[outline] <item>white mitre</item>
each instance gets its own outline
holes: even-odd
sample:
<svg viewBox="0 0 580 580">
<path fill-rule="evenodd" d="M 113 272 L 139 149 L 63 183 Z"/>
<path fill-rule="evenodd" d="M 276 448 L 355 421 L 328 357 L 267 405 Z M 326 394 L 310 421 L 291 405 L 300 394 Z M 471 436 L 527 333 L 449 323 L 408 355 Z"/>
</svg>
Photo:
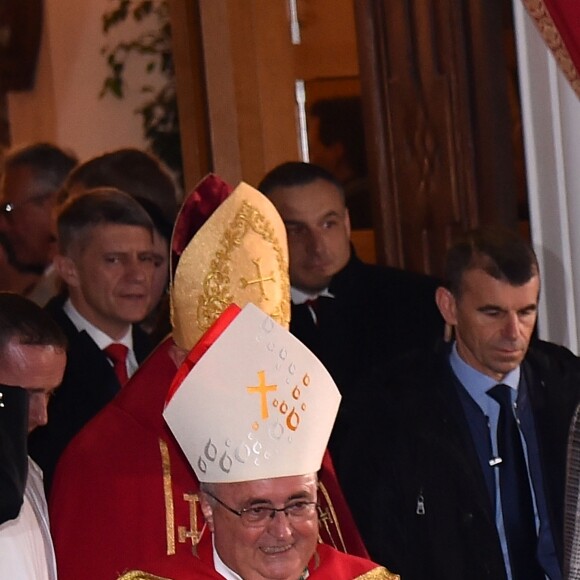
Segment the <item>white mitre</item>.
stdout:
<svg viewBox="0 0 580 580">
<path fill-rule="evenodd" d="M 328 372 L 315 355 L 296 338 L 261 310 L 250 302 L 228 325 L 177 387 L 171 391 L 164 413 L 164 418 L 193 468 L 200 482 L 237 482 L 314 473 L 319 470 L 341 399 L 338 389 Z"/>
</svg>

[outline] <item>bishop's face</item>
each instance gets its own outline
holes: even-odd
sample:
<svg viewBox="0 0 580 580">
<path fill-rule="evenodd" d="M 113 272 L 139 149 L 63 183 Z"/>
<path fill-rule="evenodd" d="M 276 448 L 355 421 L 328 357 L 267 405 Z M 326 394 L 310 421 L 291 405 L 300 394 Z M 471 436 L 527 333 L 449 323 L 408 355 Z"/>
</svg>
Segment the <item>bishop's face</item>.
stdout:
<svg viewBox="0 0 580 580">
<path fill-rule="evenodd" d="M 214 533 L 215 547 L 223 562 L 245 580 L 295 580 L 300 577 L 314 553 L 318 540 L 318 519 L 316 510 L 307 517 L 296 520 L 279 511 L 273 518 L 268 517 L 262 527 L 249 527 L 243 523 L 241 518 L 207 496 L 202 495 L 202 510 L 210 528 Z M 214 484 L 211 491 L 224 503 L 237 511 L 255 506 L 269 506 L 279 508 L 297 501 L 315 502 L 317 497 L 317 480 L 315 474 L 304 475 L 235 483 Z"/>
</svg>

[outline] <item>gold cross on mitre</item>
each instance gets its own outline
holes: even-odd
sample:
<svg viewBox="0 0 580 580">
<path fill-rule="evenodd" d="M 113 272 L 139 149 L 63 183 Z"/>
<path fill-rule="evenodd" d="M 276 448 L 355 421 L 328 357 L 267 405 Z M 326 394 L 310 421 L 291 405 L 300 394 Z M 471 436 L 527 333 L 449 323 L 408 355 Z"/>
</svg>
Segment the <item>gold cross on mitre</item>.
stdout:
<svg viewBox="0 0 580 580">
<path fill-rule="evenodd" d="M 258 374 L 259 381 L 259 385 L 246 387 L 249 393 L 259 393 L 261 397 L 261 418 L 266 419 L 269 417 L 267 395 L 268 392 L 275 392 L 279 389 L 277 385 L 266 385 L 265 375 L 265 371 L 259 371 Z"/>
<path fill-rule="evenodd" d="M 264 282 L 275 282 L 273 270 L 269 276 L 263 277 L 260 266 L 260 258 L 255 258 L 257 259 L 252 259 L 252 263 L 255 265 L 257 273 L 256 272 L 257 278 L 250 280 L 246 279 L 245 277 L 241 277 L 240 282 L 242 289 L 244 289 L 251 285 L 258 284 L 262 298 L 268 301 L 268 297 L 265 291 Z"/>
</svg>

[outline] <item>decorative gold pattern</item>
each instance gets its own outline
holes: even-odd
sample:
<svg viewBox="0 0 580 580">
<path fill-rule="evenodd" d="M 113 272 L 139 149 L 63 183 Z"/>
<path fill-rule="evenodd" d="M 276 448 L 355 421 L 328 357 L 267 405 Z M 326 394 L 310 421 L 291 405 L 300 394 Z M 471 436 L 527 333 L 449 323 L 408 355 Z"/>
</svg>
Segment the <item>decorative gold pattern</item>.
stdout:
<svg viewBox="0 0 580 580">
<path fill-rule="evenodd" d="M 220 244 L 221 248 L 216 251 L 207 275 L 203 283 L 203 292 L 198 301 L 198 314 L 197 319 L 199 327 L 202 331 L 206 331 L 229 305 L 235 301 L 232 291 L 232 282 L 230 278 L 232 263 L 232 254 L 235 249 L 239 248 L 250 230 L 259 235 L 261 239 L 272 247 L 276 255 L 278 266 L 278 272 L 281 277 L 280 284 L 287 286 L 283 293 L 283 297 L 287 296 L 289 285 L 287 274 L 287 265 L 279 241 L 270 223 L 258 209 L 248 202 L 244 200 L 240 209 L 223 234 Z M 283 326 L 287 326 L 289 319 L 289 303 L 287 299 L 283 299 L 279 305 L 269 312 L 270 316 Z M 249 286 L 245 278 L 241 277 L 241 289 L 245 289 Z M 259 263 L 260 258 L 256 257 L 251 260 L 253 264 Z M 276 282 L 272 274 L 268 280 Z M 262 282 L 260 286 L 261 293 L 264 294 Z"/>
<path fill-rule="evenodd" d="M 571 84 L 577 95 L 580 97 L 580 77 L 579 73 L 545 4 L 544 0 L 522 0 L 525 7 L 534 20 L 541 34 L 549 48 L 554 55 L 561 69 Z"/>
<path fill-rule="evenodd" d="M 400 580 L 400 576 L 392 573 L 382 567 L 377 567 L 370 571 L 353 579 L 354 580 Z M 130 571 L 117 578 L 117 580 L 172 580 L 167 578 L 161 577 L 140 571 Z"/>
<path fill-rule="evenodd" d="M 171 579 L 154 575 L 141 571 L 131 571 L 126 573 L 121 576 L 119 576 L 117 580 L 171 580 Z"/>
<path fill-rule="evenodd" d="M 174 512 L 174 507 L 172 489 L 172 483 L 170 459 L 168 447 L 164 440 L 159 437 L 159 445 L 162 463 L 163 484 L 166 520 L 166 533 L 167 555 L 175 555 L 175 535 Z"/>
<path fill-rule="evenodd" d="M 275 280 L 273 270 L 268 277 L 262 277 L 260 265 L 260 258 L 257 258 L 251 261 L 255 265 L 257 272 L 256 274 L 257 278 L 248 280 L 244 277 L 241 278 L 240 281 L 241 288 L 244 289 L 251 285 L 255 284 L 259 285 L 261 295 L 264 300 L 268 300 L 267 294 L 265 291 L 264 282 L 274 282 Z"/>
<path fill-rule="evenodd" d="M 180 543 L 184 543 L 190 538 L 192 545 L 192 551 L 194 555 L 197 555 L 197 547 L 202 535 L 198 528 L 197 507 L 199 500 L 198 494 L 187 494 L 183 494 L 183 499 L 189 503 L 190 526 L 189 530 L 182 526 L 178 526 L 178 539 Z"/>
<path fill-rule="evenodd" d="M 377 567 L 370 571 L 353 579 L 354 580 L 401 580 L 400 575 L 392 573 L 383 567 Z"/>
<path fill-rule="evenodd" d="M 290 286 L 288 274 L 288 251 L 284 223 L 272 204 L 264 195 L 242 182 L 215 211 L 200 229 L 182 252 L 171 287 L 171 319 L 175 344 L 186 350 L 190 350 L 213 324 L 228 306 L 234 303 L 241 308 L 251 302 L 288 329 L 290 316 Z"/>
<path fill-rule="evenodd" d="M 337 516 L 330 496 L 326 488 L 320 480 L 318 483 L 318 487 L 324 498 L 327 505 L 326 510 L 323 510 L 319 515 L 320 522 L 324 525 L 328 535 L 333 543 L 333 547 L 343 552 L 348 553 L 344 539 L 341 530 L 339 520 Z M 334 524 L 341 545 L 338 546 L 330 528 Z M 322 540 L 319 536 L 319 541 L 322 542 Z"/>
</svg>

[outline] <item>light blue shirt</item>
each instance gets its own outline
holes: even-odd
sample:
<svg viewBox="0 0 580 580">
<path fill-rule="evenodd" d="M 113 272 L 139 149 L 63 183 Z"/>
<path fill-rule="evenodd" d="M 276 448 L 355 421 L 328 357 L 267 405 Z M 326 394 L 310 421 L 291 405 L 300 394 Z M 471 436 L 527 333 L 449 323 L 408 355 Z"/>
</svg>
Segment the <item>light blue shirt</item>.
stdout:
<svg viewBox="0 0 580 580">
<path fill-rule="evenodd" d="M 450 366 L 462 385 L 470 396 L 481 409 L 487 420 L 490 436 L 493 456 L 490 460 L 490 465 L 499 459 L 497 436 L 500 408 L 499 403 L 487 394 L 488 390 L 497 385 L 498 381 L 484 374 L 467 364 L 458 354 L 456 343 L 454 343 L 450 354 Z M 496 497 L 495 506 L 495 521 L 498 532 L 505 564 L 508 580 L 512 580 L 511 569 L 509 563 L 509 556 L 500 497 L 499 470 L 494 468 L 495 493 Z M 521 370 L 519 366 L 503 377 L 501 383 L 510 387 L 511 399 L 514 406 L 514 413 L 517 419 L 517 405 L 518 387 L 520 383 Z M 528 469 L 528 479 L 532 481 L 529 472 L 529 462 L 526 442 L 520 428 L 520 436 Z M 539 521 L 534 488 L 531 484 L 536 530 L 538 530 Z"/>
</svg>

